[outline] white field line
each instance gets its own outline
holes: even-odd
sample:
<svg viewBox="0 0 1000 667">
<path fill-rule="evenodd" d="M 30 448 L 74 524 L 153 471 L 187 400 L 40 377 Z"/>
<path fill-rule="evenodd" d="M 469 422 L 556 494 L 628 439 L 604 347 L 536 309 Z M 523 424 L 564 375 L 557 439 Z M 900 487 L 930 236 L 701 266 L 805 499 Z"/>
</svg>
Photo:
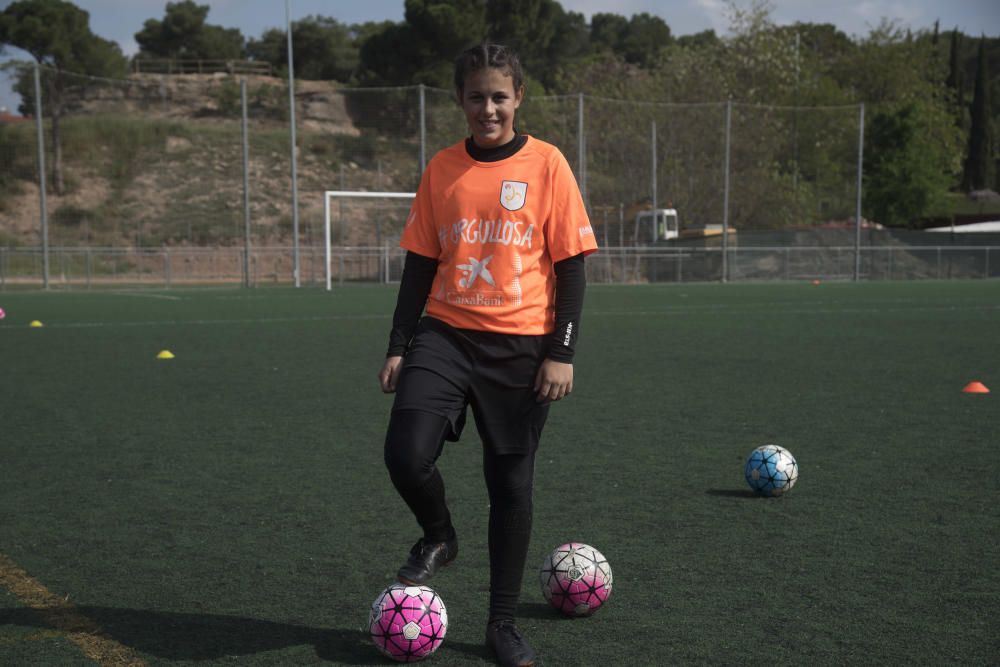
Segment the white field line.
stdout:
<svg viewBox="0 0 1000 667">
<path fill-rule="evenodd" d="M 131 648 L 120 643 L 110 636 L 95 622 L 81 613 L 69 600 L 69 596 L 56 595 L 4 554 L 0 553 L 0 587 L 13 595 L 24 605 L 34 610 L 43 621 L 57 633 L 77 645 L 84 655 L 101 667 L 145 667 L 147 663 Z"/>
<path fill-rule="evenodd" d="M 934 306 L 897 307 L 876 307 L 814 308 L 799 308 L 795 307 L 766 309 L 752 306 L 684 307 L 676 307 L 672 308 L 611 311 L 585 311 L 584 316 L 671 316 L 697 313 L 702 314 L 722 315 L 738 313 L 742 315 L 811 314 L 821 315 L 852 314 L 887 314 L 891 313 L 950 312 L 1000 311 L 1000 304 L 979 306 L 948 305 Z"/>
<path fill-rule="evenodd" d="M 160 320 L 138 321 L 102 322 L 71 322 L 51 324 L 45 324 L 43 328 L 48 329 L 101 328 L 126 327 L 208 325 L 259 324 L 336 321 L 353 321 L 391 319 L 391 313 L 375 315 L 355 315 L 300 317 L 266 318 L 201 319 L 195 320 Z M 22 329 L 33 328 L 28 325 L 0 327 L 0 332 L 4 329 Z"/>
<path fill-rule="evenodd" d="M 239 293 L 210 295 L 210 298 L 218 300 L 264 300 L 273 298 L 273 293 L 264 291 L 257 293 Z M 282 302 L 294 299 L 315 299 L 317 293 L 303 290 L 297 292 L 285 293 L 281 295 Z M 323 291 L 322 296 L 329 298 L 332 296 Z"/>
<path fill-rule="evenodd" d="M 146 298 L 168 300 L 174 300 L 178 301 L 184 299 L 184 297 L 163 294 L 159 294 L 154 292 L 149 292 L 138 290 L 118 290 L 107 292 L 109 294 L 119 296 L 125 296 Z"/>
</svg>

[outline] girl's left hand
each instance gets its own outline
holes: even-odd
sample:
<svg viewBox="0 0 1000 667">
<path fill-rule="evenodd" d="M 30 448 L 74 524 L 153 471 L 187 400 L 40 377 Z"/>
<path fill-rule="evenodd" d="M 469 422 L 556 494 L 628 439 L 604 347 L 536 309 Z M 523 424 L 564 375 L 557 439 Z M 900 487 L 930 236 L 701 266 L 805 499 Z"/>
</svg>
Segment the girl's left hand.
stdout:
<svg viewBox="0 0 1000 667">
<path fill-rule="evenodd" d="M 573 388 L 573 364 L 560 362 L 550 359 L 545 359 L 542 364 L 536 376 L 534 389 L 537 393 L 537 402 L 557 401 L 570 394 Z"/>
</svg>

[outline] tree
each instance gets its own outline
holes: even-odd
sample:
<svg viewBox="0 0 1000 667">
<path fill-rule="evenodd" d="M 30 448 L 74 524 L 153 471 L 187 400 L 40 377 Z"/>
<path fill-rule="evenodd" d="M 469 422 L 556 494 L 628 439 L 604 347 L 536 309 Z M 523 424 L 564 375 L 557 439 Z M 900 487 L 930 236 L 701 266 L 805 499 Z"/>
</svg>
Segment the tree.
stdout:
<svg viewBox="0 0 1000 667">
<path fill-rule="evenodd" d="M 93 34 L 89 27 L 89 14 L 69 2 L 61 0 L 19 0 L 8 5 L 0 15 L 0 43 L 15 46 L 29 53 L 44 70 L 42 80 L 46 96 L 42 107 L 51 119 L 53 152 L 53 186 L 56 193 L 62 194 L 65 189 L 63 174 L 61 121 L 66 114 L 67 100 L 79 74 L 101 77 L 123 77 L 127 69 L 127 62 L 118 45 Z M 24 68 L 15 85 L 15 90 L 22 96 L 21 113 L 32 114 L 36 104 L 32 71 Z"/>
<path fill-rule="evenodd" d="M 427 57 L 414 28 L 405 22 L 389 24 L 363 41 L 360 50 L 360 82 L 365 85 L 411 85 L 422 61 Z M 449 81 L 434 81 L 435 85 L 450 87 Z M 430 81 L 417 81 L 425 84 Z"/>
<path fill-rule="evenodd" d="M 864 161 L 863 204 L 867 216 L 884 225 L 897 227 L 912 225 L 943 197 L 952 182 L 949 166 L 951 158 L 933 138 L 933 127 L 941 123 L 947 115 L 935 114 L 935 109 L 921 102 L 911 102 L 894 111 L 877 112 L 866 132 Z"/>
<path fill-rule="evenodd" d="M 534 77 L 546 88 L 555 87 L 560 70 L 577 62 L 590 52 L 589 30 L 584 15 L 574 12 L 566 12 L 557 0 L 487 0 L 486 11 L 489 40 L 513 47 L 519 54 L 528 76 Z"/>
<path fill-rule="evenodd" d="M 555 33 L 549 44 L 544 62 L 532 64 L 528 74 L 542 83 L 546 89 L 553 89 L 558 78 L 559 73 L 580 63 L 590 53 L 589 30 L 586 19 L 582 13 L 563 10 L 556 2 Z"/>
<path fill-rule="evenodd" d="M 317 16 L 310 16 L 292 23 L 292 38 L 295 72 L 297 77 L 310 80 L 334 80 L 347 83 L 354 75 L 360 62 L 359 27 L 346 25 L 332 18 Z M 279 69 L 287 67 L 287 32 L 279 29 L 270 29 L 258 40 L 250 39 L 247 45 L 247 56 L 253 59 L 267 62 Z"/>
<path fill-rule="evenodd" d="M 178 2 L 167 2 L 164 20 L 149 19 L 145 22 L 142 30 L 134 35 L 140 49 L 139 56 L 160 58 L 222 60 L 239 59 L 243 57 L 244 39 L 240 30 L 205 24 L 210 9 L 208 5 L 199 5 L 191 0 L 182 0 Z"/>
<path fill-rule="evenodd" d="M 762 0 L 754 0 L 746 10 L 731 0 L 729 4 L 730 29 L 732 36 L 723 41 L 722 56 L 725 62 L 728 79 L 727 90 L 717 92 L 721 94 L 728 92 L 736 101 L 769 104 L 780 104 L 794 95 L 796 88 L 796 59 L 794 35 L 777 28 L 771 16 L 769 5 Z"/>
<path fill-rule="evenodd" d="M 792 25 L 776 27 L 775 31 L 780 37 L 777 43 L 790 45 L 794 78 L 792 87 L 787 89 L 787 103 L 794 106 L 831 105 L 848 104 L 852 101 L 848 90 L 837 81 L 837 72 L 844 70 L 843 63 L 853 59 L 856 47 L 849 37 L 833 25 L 798 22 Z"/>
<path fill-rule="evenodd" d="M 460 51 L 484 39 L 487 35 L 484 0 L 405 0 L 405 22 L 391 25 L 365 39 L 361 46 L 360 80 L 367 85 L 409 85 L 421 83 L 444 88 L 452 88 L 452 62 Z"/>
<path fill-rule="evenodd" d="M 993 146 L 992 113 L 990 95 L 990 84 L 984 40 L 980 43 L 975 85 L 971 110 L 971 123 L 967 155 L 963 172 L 963 187 L 967 190 L 984 189 L 994 187 L 995 165 L 992 153 Z"/>
<path fill-rule="evenodd" d="M 629 63 L 648 68 L 657 64 L 660 55 L 673 41 L 669 26 L 660 18 L 647 13 L 635 14 L 629 20 L 617 14 L 603 13 L 595 13 L 591 20 L 591 43 L 596 51 L 610 51 Z"/>
<path fill-rule="evenodd" d="M 557 0 L 488 0 L 486 4 L 486 19 L 488 35 L 492 41 L 508 45 L 517 51 L 526 69 L 530 71 L 542 72 L 547 66 L 550 47 L 558 31 L 558 23 L 563 11 Z"/>
<path fill-rule="evenodd" d="M 422 47 L 420 52 L 422 57 L 417 69 L 418 81 L 441 87 L 452 88 L 453 61 L 460 51 L 482 41 L 487 35 L 485 0 L 405 0 L 405 20 L 414 30 Z"/>
<path fill-rule="evenodd" d="M 692 49 L 713 48 L 717 47 L 720 41 L 718 37 L 713 29 L 708 29 L 695 34 L 679 36 L 676 40 L 677 45 L 683 48 Z"/>
<path fill-rule="evenodd" d="M 921 40 L 914 39 L 892 22 L 883 21 L 880 25 L 872 29 L 868 36 L 858 42 L 857 46 L 838 63 L 836 75 L 842 86 L 852 91 L 856 99 L 870 106 L 888 105 L 892 106 L 930 99 L 946 107 L 947 100 L 944 94 L 944 71 L 936 66 L 932 52 Z"/>
<path fill-rule="evenodd" d="M 828 64 L 836 62 L 846 57 L 854 50 L 855 46 L 847 35 L 832 24 L 822 24 L 798 22 L 791 26 L 778 29 L 790 35 L 799 34 L 800 48 L 803 54 L 809 54 L 817 60 Z"/>
<path fill-rule="evenodd" d="M 642 67 L 650 67 L 658 64 L 660 54 L 672 43 L 672 35 L 669 27 L 661 18 L 645 13 L 633 15 L 629 21 L 628 30 L 621 47 L 621 54 L 626 62 L 637 64 Z"/>
<path fill-rule="evenodd" d="M 961 35 L 956 28 L 952 32 L 950 41 L 949 62 L 949 71 L 946 83 L 948 87 L 952 90 L 956 104 L 959 109 L 963 109 L 965 105 L 964 96 L 964 78 L 961 59 Z"/>
<path fill-rule="evenodd" d="M 595 51 L 601 52 L 620 53 L 629 30 L 629 21 L 623 16 L 612 13 L 596 13 L 591 16 L 590 41 Z"/>
</svg>

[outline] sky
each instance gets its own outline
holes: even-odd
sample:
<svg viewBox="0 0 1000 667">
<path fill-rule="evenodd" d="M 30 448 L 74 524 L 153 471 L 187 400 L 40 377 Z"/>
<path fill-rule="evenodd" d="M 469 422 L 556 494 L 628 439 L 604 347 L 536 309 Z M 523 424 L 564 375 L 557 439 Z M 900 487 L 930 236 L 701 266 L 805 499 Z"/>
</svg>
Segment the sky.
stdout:
<svg viewBox="0 0 1000 667">
<path fill-rule="evenodd" d="M 1000 1 L 995 0 L 809 0 L 770 0 L 772 19 L 780 25 L 798 22 L 831 23 L 850 36 L 864 36 L 885 17 L 903 28 L 928 29 L 939 19 L 942 32 L 956 28 L 969 35 L 1000 36 Z M 627 16 L 644 12 L 660 16 L 670 27 L 673 35 L 688 35 L 710 29 L 725 35 L 729 24 L 726 0 L 559 0 L 564 9 L 582 13 L 589 19 L 594 13 L 607 12 Z M 70 0 L 90 14 L 90 27 L 93 32 L 120 45 L 127 56 L 137 52 L 134 36 L 148 18 L 163 19 L 167 0 Z M 245 37 L 258 37 L 269 28 L 283 27 L 285 23 L 285 3 L 278 0 L 195 0 L 210 6 L 207 23 L 239 28 Z M 347 24 L 386 20 L 403 21 L 405 0 L 287 0 L 292 21 L 311 15 L 329 16 Z M 15 110 L 19 99 L 10 90 L 9 82 L 0 77 L 0 106 Z M 0 61 L 12 58 L 28 59 L 25 53 L 9 47 Z M 751 0 L 740 0 L 737 5 L 748 9 Z M 1 11 L 15 0 L 0 0 Z"/>
</svg>

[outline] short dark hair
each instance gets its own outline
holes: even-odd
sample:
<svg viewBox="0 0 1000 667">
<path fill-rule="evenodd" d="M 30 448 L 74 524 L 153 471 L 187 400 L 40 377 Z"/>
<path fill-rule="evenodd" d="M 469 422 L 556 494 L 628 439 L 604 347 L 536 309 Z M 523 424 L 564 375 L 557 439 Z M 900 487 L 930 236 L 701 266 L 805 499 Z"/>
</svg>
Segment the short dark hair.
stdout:
<svg viewBox="0 0 1000 667">
<path fill-rule="evenodd" d="M 474 72 L 488 68 L 496 68 L 512 78 L 515 93 L 523 87 L 523 73 L 520 61 L 514 50 L 506 46 L 487 42 L 483 42 L 462 52 L 455 62 L 454 73 L 454 83 L 457 93 L 461 96 L 464 92 L 464 83 L 467 76 Z"/>
</svg>

